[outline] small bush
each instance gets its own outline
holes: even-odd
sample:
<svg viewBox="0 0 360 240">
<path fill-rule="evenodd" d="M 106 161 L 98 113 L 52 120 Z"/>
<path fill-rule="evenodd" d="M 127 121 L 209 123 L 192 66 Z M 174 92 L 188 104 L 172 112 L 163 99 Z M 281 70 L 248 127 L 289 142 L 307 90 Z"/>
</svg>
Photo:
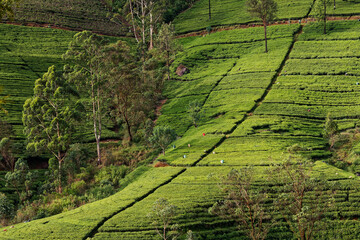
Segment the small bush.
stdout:
<svg viewBox="0 0 360 240">
<path fill-rule="evenodd" d="M 103 184 L 103 185 L 93 188 L 86 194 L 86 196 L 89 200 L 90 201 L 96 201 L 110 196 L 114 194 L 115 192 L 115 191 L 114 187 L 110 184 Z"/>
<path fill-rule="evenodd" d="M 113 185 L 111 186 L 118 187 L 119 185 L 119 181 L 124 178 L 128 171 L 128 167 L 124 166 L 117 166 L 111 165 L 107 167 L 104 167 L 97 173 L 95 177 L 95 181 L 96 183 L 100 183 L 106 181 L 110 182 Z"/>
<path fill-rule="evenodd" d="M 0 218 L 3 219 L 9 219 L 13 215 L 14 207 L 13 203 L 9 200 L 5 194 L 1 193 L 0 194 Z"/>
</svg>

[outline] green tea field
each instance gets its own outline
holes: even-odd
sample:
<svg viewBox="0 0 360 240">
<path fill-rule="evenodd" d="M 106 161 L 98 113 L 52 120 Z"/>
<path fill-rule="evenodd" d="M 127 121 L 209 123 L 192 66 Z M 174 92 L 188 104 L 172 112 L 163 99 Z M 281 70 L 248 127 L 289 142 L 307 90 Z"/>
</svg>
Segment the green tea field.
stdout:
<svg viewBox="0 0 360 240">
<path fill-rule="evenodd" d="M 109 35 L 122 36 L 126 35 L 126 27 L 118 25 L 110 20 L 111 19 L 107 16 L 108 10 L 106 4 L 102 1 L 91 0 L 86 1 L 80 0 L 53 0 L 49 1 L 43 0 L 38 1 L 28 0 L 23 0 L 15 10 L 15 14 L 14 21 L 18 23 L 27 24 L 34 24 L 47 25 L 54 27 L 66 28 L 78 31 L 85 30 L 89 30 L 95 32 Z"/>
<path fill-rule="evenodd" d="M 211 0 L 211 18 L 209 21 L 209 13 L 208 0 L 199 0 L 194 3 L 193 7 L 183 12 L 176 18 L 174 22 L 177 33 L 186 33 L 194 31 L 204 30 L 208 27 L 225 26 L 240 24 L 249 24 L 258 23 L 259 19 L 254 18 L 246 11 L 245 0 L 229 0 L 225 1 L 221 0 Z M 278 8 L 277 18 L 276 21 L 298 20 L 304 18 L 311 17 L 315 14 L 312 7 L 315 1 L 309 0 L 276 0 Z M 351 16 L 360 14 L 360 3 L 356 1 L 336 1 L 337 8 L 335 10 L 329 3 L 328 12 L 329 16 Z"/>
<path fill-rule="evenodd" d="M 360 195 L 357 191 L 360 181 L 355 175 L 318 160 L 325 160 L 331 155 L 321 134 L 326 115 L 330 111 L 342 129 L 353 128 L 358 122 L 358 42 L 360 22 L 356 21 L 329 22 L 329 33 L 325 36 L 318 33 L 321 26 L 316 24 L 300 25 L 282 25 L 269 27 L 269 54 L 263 53 L 262 27 L 219 32 L 203 37 L 194 37 L 179 39 L 185 49 L 175 61 L 174 66 L 183 63 L 191 72 L 181 77 L 173 75 L 173 79 L 167 82 L 164 93 L 167 99 L 157 124 L 171 126 L 181 137 L 172 144 L 161 158 L 172 165 L 165 168 L 150 168 L 135 182 L 111 197 L 56 216 L 20 224 L 1 230 L 0 239 L 157 239 L 155 230 L 147 216 L 155 200 L 164 197 L 180 208 L 175 220 L 182 231 L 193 230 L 200 239 L 244 239 L 233 223 L 208 213 L 208 208 L 222 197 L 216 177 L 227 173 L 233 168 L 237 169 L 251 165 L 255 167 L 257 186 L 266 186 L 267 182 L 264 173 L 271 164 L 279 162 L 287 156 L 286 149 L 295 144 L 300 144 L 303 150 L 301 154 L 316 161 L 312 174 L 325 176 L 327 180 L 339 182 L 335 196 L 336 208 L 327 214 L 335 226 L 326 231 L 320 231 L 315 234 L 315 239 L 356 239 L 359 234 L 358 205 Z M 199 127 L 193 127 L 187 116 L 187 104 L 198 99 L 203 105 L 204 116 Z M 269 233 L 268 239 L 291 239 L 291 232 L 281 223 Z"/>
<path fill-rule="evenodd" d="M 34 82 L 46 72 L 51 65 L 56 65 L 59 69 L 63 68 L 64 63 L 61 56 L 66 52 L 69 43 L 75 33 L 71 31 L 58 30 L 56 29 L 15 26 L 2 24 L 0 27 L 1 34 L 0 43 L 1 58 L 0 63 L 1 70 L 0 75 L 0 84 L 2 88 L 1 96 L 8 96 L 6 106 L 7 114 L 2 114 L 7 122 L 13 125 L 16 138 L 24 140 L 22 120 L 22 111 L 25 100 L 33 95 Z M 92 138 L 90 127 L 86 126 L 84 131 L 81 131 L 80 137 L 87 141 Z M 115 134 L 105 128 L 105 133 L 109 138 Z"/>
</svg>

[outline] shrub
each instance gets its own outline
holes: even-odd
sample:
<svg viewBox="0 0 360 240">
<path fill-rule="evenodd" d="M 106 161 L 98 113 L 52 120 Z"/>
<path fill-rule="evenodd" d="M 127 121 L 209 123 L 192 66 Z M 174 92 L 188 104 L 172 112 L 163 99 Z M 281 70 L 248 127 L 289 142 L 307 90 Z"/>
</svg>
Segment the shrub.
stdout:
<svg viewBox="0 0 360 240">
<path fill-rule="evenodd" d="M 12 215 L 14 210 L 14 206 L 12 202 L 8 199 L 6 195 L 2 193 L 0 193 L 0 218 L 3 219 L 9 219 Z"/>
<path fill-rule="evenodd" d="M 90 189 L 86 196 L 89 201 L 96 201 L 110 196 L 114 194 L 115 192 L 115 191 L 114 187 L 110 184 L 101 184 L 103 185 Z"/>
<path fill-rule="evenodd" d="M 124 178 L 128 171 L 128 167 L 121 165 L 123 166 L 117 166 L 111 165 L 107 167 L 104 167 L 97 173 L 95 177 L 95 181 L 96 183 L 100 183 L 106 181 L 110 182 L 112 186 L 117 187 L 119 186 L 119 181 Z"/>
</svg>

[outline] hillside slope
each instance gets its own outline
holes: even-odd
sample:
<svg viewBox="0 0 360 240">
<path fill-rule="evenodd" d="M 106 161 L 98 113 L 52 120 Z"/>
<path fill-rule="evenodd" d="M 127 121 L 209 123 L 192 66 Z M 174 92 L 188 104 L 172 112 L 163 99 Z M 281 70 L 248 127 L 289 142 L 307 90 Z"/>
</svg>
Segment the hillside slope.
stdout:
<svg viewBox="0 0 360 240">
<path fill-rule="evenodd" d="M 226 26 L 239 24 L 246 25 L 260 22 L 260 19 L 252 17 L 246 10 L 245 4 L 246 0 L 211 0 L 211 20 L 209 20 L 209 13 L 208 0 L 200 0 L 195 2 L 193 6 L 189 9 L 180 14 L 175 18 L 174 23 L 176 31 L 181 34 L 195 31 L 204 30 L 208 27 L 222 26 Z M 312 18 L 314 14 L 313 7 L 314 0 L 274 0 L 278 3 L 277 22 L 286 22 L 289 20 L 297 20 L 308 17 Z M 351 0 L 347 1 L 336 1 L 336 8 L 334 9 L 331 2 L 327 9 L 327 14 L 330 16 L 351 16 L 360 14 L 360 2 Z"/>
<path fill-rule="evenodd" d="M 0 232 L 0 239 L 97 239 L 156 239 L 156 233 L 147 215 L 156 199 L 163 197 L 180 208 L 176 221 L 182 230 L 192 229 L 200 239 L 237 239 L 242 236 L 233 223 L 208 214 L 208 207 L 221 198 L 217 179 L 211 176 L 220 176 L 233 169 L 251 165 L 255 166 L 257 185 L 267 185 L 264 173 L 269 165 L 281 161 L 286 155 L 286 148 L 294 144 L 300 144 L 304 150 L 302 154 L 314 159 L 326 159 L 329 154 L 325 140 L 320 136 L 326 113 L 331 111 L 342 129 L 353 127 L 358 122 L 359 88 L 355 81 L 358 74 L 358 44 L 352 40 L 359 38 L 360 21 L 332 22 L 329 26 L 329 35 L 321 36 L 318 24 L 309 24 L 303 28 L 298 24 L 269 27 L 269 54 L 264 53 L 263 31 L 262 27 L 220 32 L 203 37 L 193 37 L 181 39 L 184 49 L 174 64 L 175 68 L 180 62 L 190 68 L 190 73 L 167 82 L 165 92 L 168 99 L 157 124 L 170 125 L 183 137 L 175 142 L 164 157 L 172 166 L 164 168 L 152 168 L 136 182 L 111 197 L 56 216 L 17 225 Z M 329 180 L 339 182 L 336 198 L 336 209 L 328 214 L 336 227 L 325 232 L 318 232 L 316 237 L 326 239 L 334 236 L 340 239 L 355 239 L 359 234 L 358 208 L 359 196 L 356 190 L 360 182 L 353 174 L 341 170 L 317 160 L 314 169 L 314 175 L 322 174 Z M 196 99 L 202 102 L 205 116 L 198 128 L 192 127 L 187 115 L 187 104 Z M 292 236 L 283 224 L 270 231 L 269 239 L 288 239 Z"/>
<path fill-rule="evenodd" d="M 15 136 L 17 140 L 24 140 L 22 118 L 23 105 L 26 99 L 33 96 L 34 82 L 44 74 L 51 65 L 56 65 L 60 71 L 65 63 L 62 59 L 62 55 L 66 52 L 69 43 L 76 32 L 47 28 L 28 27 L 22 26 L 15 26 L 1 23 L 0 28 L 2 34 L 0 38 L 0 51 L 1 55 L 0 62 L 1 69 L 0 74 L 0 85 L 2 88 L 1 96 L 8 96 L 8 102 L 5 107 L 9 114 L 0 113 L 1 117 L 13 126 Z M 91 141 L 93 138 L 91 131 L 91 125 L 90 123 L 78 133 L 82 141 Z M 106 128 L 113 126 L 105 122 L 104 137 L 112 137 L 116 134 Z M 119 39 L 114 37 L 106 37 L 111 41 L 115 41 Z"/>
<path fill-rule="evenodd" d="M 42 24 L 72 29 L 77 31 L 88 30 L 98 33 L 119 36 L 125 36 L 128 32 L 126 27 L 118 25 L 111 21 L 107 15 L 109 11 L 104 1 L 94 0 L 22 0 L 18 8 L 15 9 L 15 22 L 21 23 Z"/>
</svg>

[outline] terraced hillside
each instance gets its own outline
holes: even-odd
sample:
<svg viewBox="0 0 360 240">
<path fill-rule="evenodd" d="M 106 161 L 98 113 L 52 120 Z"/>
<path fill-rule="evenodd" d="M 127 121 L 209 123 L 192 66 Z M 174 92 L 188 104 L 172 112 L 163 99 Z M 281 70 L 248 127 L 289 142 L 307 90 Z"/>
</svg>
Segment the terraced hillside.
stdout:
<svg viewBox="0 0 360 240">
<path fill-rule="evenodd" d="M 167 82 L 165 92 L 167 99 L 157 124 L 171 125 L 181 137 L 168 150 L 163 158 L 173 166 L 164 168 L 150 168 L 135 182 L 111 197 L 56 216 L 17 225 L 0 232 L 0 239 L 89 239 L 156 239 L 156 233 L 147 215 L 156 199 L 163 197 L 180 208 L 176 221 L 182 230 L 192 229 L 200 239 L 237 239 L 242 236 L 233 223 L 209 214 L 208 209 L 215 201 L 221 199 L 216 177 L 226 173 L 231 169 L 251 165 L 255 166 L 257 185 L 264 186 L 268 184 L 263 173 L 270 164 L 278 162 L 285 157 L 287 147 L 297 144 L 302 146 L 304 155 L 314 159 L 326 159 L 329 154 L 325 140 L 320 136 L 326 114 L 331 111 L 342 129 L 354 127 L 358 120 L 357 110 L 358 44 L 354 40 L 359 38 L 360 21 L 331 22 L 328 36 L 321 35 L 321 26 L 313 24 L 302 27 L 298 25 L 269 26 L 269 54 L 263 53 L 263 28 L 255 28 L 219 32 L 203 37 L 193 37 L 180 39 L 185 49 L 174 64 L 175 68 L 180 62 L 190 69 L 190 73 Z M 316 161 L 313 175 L 321 175 L 329 180 L 339 182 L 336 193 L 336 208 L 327 214 L 335 226 L 325 232 L 316 232 L 316 239 L 355 239 L 360 235 L 358 216 L 359 195 L 357 191 L 360 182 L 356 176 L 320 161 Z M 187 115 L 187 104 L 196 99 L 202 102 L 205 117 L 198 128 L 193 127 Z M 291 239 L 291 233 L 283 223 L 269 232 L 269 239 Z"/>
<path fill-rule="evenodd" d="M 240 24 L 246 24 L 260 21 L 250 15 L 246 10 L 245 0 L 229 0 L 225 1 L 219 0 L 212 0 L 211 3 L 212 18 L 209 20 L 208 0 L 199 0 L 189 9 L 178 16 L 174 21 L 175 27 L 177 32 L 181 33 L 200 30 L 212 26 L 218 26 Z M 283 20 L 304 18 L 309 12 L 313 3 L 313 0 L 302 0 L 298 1 L 292 0 L 276 0 L 279 11 L 277 15 L 278 18 Z"/>
<path fill-rule="evenodd" d="M 0 85 L 3 89 L 0 95 L 9 96 L 6 107 L 8 114 L 2 116 L 7 121 L 13 125 L 16 137 L 24 140 L 22 120 L 22 111 L 25 100 L 33 95 L 34 82 L 44 74 L 51 65 L 57 65 L 59 69 L 62 69 L 64 63 L 61 58 L 67 49 L 70 42 L 75 32 L 53 29 L 16 26 L 1 24 L 0 27 L 2 34 L 0 38 L 0 50 L 1 54 L 0 63 Z M 86 130 L 82 131 L 82 136 L 85 140 L 90 139 L 91 131 L 89 126 Z M 110 136 L 115 134 L 105 128 L 105 135 Z"/>
<path fill-rule="evenodd" d="M 21 23 L 42 24 L 72 29 L 77 31 L 88 30 L 95 32 L 109 35 L 122 36 L 126 35 L 127 31 L 126 27 L 117 24 L 111 21 L 107 14 L 110 12 L 106 5 L 105 1 L 91 0 L 44 0 L 39 0 L 35 1 L 31 0 L 23 0 L 15 11 L 15 21 Z"/>
<path fill-rule="evenodd" d="M 207 27 L 235 25 L 236 24 L 251 24 L 259 21 L 259 19 L 254 18 L 246 11 L 245 0 L 229 0 L 225 1 L 221 0 L 211 0 L 211 7 L 212 17 L 209 21 L 209 15 L 208 0 L 200 0 L 195 2 L 192 7 L 179 15 L 174 21 L 175 28 L 178 33 L 185 33 L 193 31 L 205 30 Z M 277 21 L 281 21 L 296 20 L 304 18 L 311 17 L 315 14 L 312 8 L 314 1 L 312 0 L 276 0 L 278 6 Z M 350 0 L 348 1 L 336 1 L 336 10 L 333 6 L 329 6 L 327 11 L 330 16 L 351 16 L 360 14 L 360 3 L 357 1 Z"/>
</svg>

